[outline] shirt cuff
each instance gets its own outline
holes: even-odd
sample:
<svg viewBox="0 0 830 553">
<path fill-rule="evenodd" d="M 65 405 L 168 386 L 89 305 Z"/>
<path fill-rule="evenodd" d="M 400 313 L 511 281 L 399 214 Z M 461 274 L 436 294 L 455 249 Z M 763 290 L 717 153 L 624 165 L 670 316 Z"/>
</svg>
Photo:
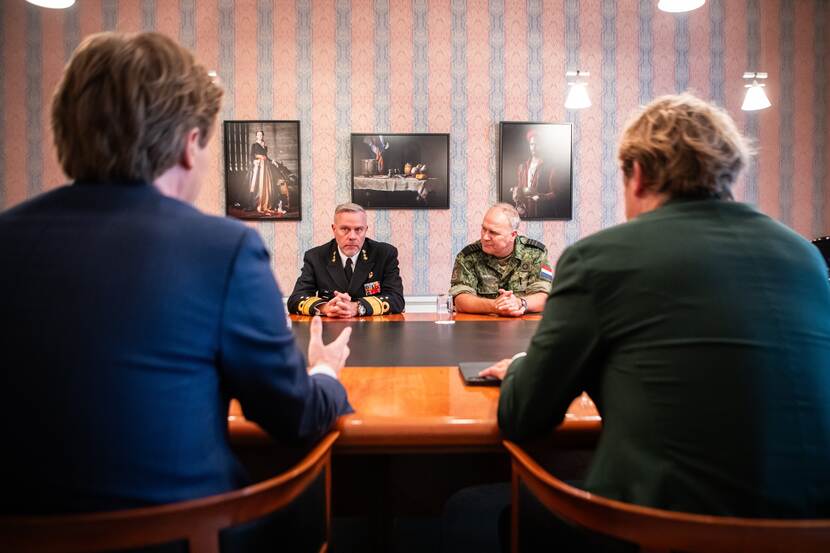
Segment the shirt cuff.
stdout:
<svg viewBox="0 0 830 553">
<path fill-rule="evenodd" d="M 524 352 L 519 352 L 512 356 L 511 361 L 511 363 L 517 359 L 523 357 L 524 357 L 528 354 L 527 353 L 523 351 Z"/>
<path fill-rule="evenodd" d="M 324 363 L 318 363 L 309 371 L 309 375 L 312 376 L 317 374 L 321 374 L 329 376 L 335 380 L 339 380 L 335 372 L 328 364 Z"/>
</svg>

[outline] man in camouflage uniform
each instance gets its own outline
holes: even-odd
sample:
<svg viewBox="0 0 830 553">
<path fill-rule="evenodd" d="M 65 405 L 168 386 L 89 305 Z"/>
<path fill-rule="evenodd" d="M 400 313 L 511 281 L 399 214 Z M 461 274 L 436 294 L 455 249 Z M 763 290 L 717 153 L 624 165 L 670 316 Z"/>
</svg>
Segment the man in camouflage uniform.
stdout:
<svg viewBox="0 0 830 553">
<path fill-rule="evenodd" d="M 484 218 L 481 231 L 481 239 L 465 247 L 456 257 L 449 293 L 453 296 L 456 308 L 460 312 L 488 314 L 517 317 L 526 313 L 542 311 L 550 291 L 553 275 L 544 244 L 523 236 L 518 236 L 519 214 L 511 204 L 499 203 L 490 208 Z"/>
</svg>

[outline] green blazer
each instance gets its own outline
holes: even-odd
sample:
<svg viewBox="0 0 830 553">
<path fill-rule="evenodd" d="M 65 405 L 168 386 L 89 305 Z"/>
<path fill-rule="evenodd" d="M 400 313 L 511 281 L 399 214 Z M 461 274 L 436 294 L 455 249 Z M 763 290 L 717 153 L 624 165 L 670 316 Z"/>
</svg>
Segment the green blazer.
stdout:
<svg viewBox="0 0 830 553">
<path fill-rule="evenodd" d="M 588 490 L 610 498 L 673 510 L 724 515 L 790 517 L 830 516 L 830 290 L 824 263 L 815 247 L 789 229 L 743 203 L 715 200 L 674 201 L 624 224 L 594 234 L 568 248 L 561 257 L 544 315 L 525 357 L 512 362 L 501 389 L 498 424 L 509 438 L 518 440 L 548 434 L 563 418 L 571 401 L 585 389 L 595 399 L 603 419 L 603 431 L 585 484 Z"/>
</svg>

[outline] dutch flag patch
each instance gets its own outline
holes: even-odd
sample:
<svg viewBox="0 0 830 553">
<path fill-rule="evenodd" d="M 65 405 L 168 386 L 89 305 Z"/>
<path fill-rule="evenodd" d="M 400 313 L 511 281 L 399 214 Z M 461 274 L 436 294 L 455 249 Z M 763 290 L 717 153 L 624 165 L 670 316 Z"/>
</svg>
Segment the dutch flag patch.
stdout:
<svg viewBox="0 0 830 553">
<path fill-rule="evenodd" d="M 553 271 L 549 265 L 543 264 L 540 270 L 540 278 L 547 281 L 552 282 L 553 278 Z"/>
</svg>

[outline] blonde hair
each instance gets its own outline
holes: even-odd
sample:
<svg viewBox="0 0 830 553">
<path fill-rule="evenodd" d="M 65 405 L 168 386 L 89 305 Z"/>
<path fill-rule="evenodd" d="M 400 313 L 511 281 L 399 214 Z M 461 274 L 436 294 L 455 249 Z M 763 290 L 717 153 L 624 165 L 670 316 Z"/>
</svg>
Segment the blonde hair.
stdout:
<svg viewBox="0 0 830 553">
<path fill-rule="evenodd" d="M 53 97 L 51 121 L 58 157 L 65 174 L 76 180 L 100 180 L 122 179 L 151 182 L 176 163 L 183 150 L 187 133 L 195 127 L 200 131 L 199 143 L 203 148 L 207 143 L 220 107 L 223 91 L 213 80 L 204 67 L 196 63 L 191 53 L 166 36 L 156 33 L 123 34 L 107 32 L 88 36 L 74 52 Z"/>
<path fill-rule="evenodd" d="M 630 178 L 635 160 L 641 166 L 646 186 L 653 191 L 674 197 L 731 199 L 731 187 L 753 153 L 747 140 L 741 135 L 732 119 L 725 111 L 690 94 L 661 96 L 649 104 L 628 123 L 622 135 L 618 156 L 625 176 Z"/>
</svg>

